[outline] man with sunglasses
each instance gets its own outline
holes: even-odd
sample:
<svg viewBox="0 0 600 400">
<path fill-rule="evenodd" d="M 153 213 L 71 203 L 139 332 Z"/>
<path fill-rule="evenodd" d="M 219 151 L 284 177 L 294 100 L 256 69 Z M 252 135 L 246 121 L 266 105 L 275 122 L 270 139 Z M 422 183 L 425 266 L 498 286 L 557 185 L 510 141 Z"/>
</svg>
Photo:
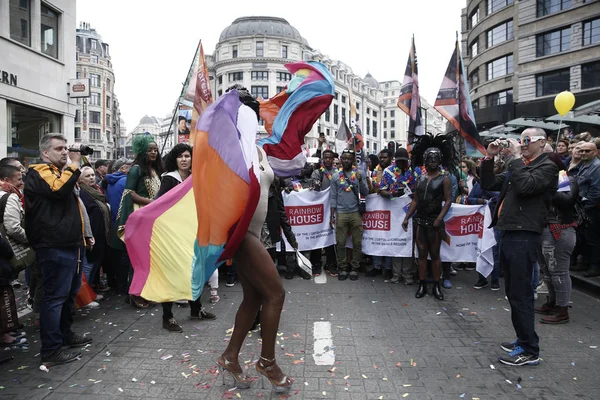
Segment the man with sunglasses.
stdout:
<svg viewBox="0 0 600 400">
<path fill-rule="evenodd" d="M 351 280 L 357 280 L 361 257 L 363 228 L 361 215 L 359 211 L 359 195 L 368 196 L 368 188 L 365 175 L 356 168 L 355 161 L 355 151 L 347 149 L 342 152 L 341 158 L 342 170 L 332 175 L 330 190 L 331 213 L 330 226 L 336 230 L 337 265 L 339 272 L 338 280 L 346 280 L 349 276 Z M 348 234 L 352 236 L 353 247 L 352 260 L 352 270 L 349 275 L 346 259 L 346 245 Z"/>
<path fill-rule="evenodd" d="M 546 133 L 540 128 L 528 128 L 521 133 L 520 143 L 515 139 L 497 140 L 489 144 L 487 151 L 488 157 L 481 163 L 481 186 L 486 190 L 500 190 L 500 196 L 493 215 L 492 226 L 496 226 L 500 231 L 499 258 L 504 270 L 506 291 L 511 308 L 511 319 L 518 339 L 514 342 L 502 343 L 501 348 L 509 354 L 497 357 L 501 363 L 512 366 L 533 365 L 539 364 L 539 338 L 535 330 L 534 290 L 531 283 L 535 265 L 541 252 L 541 243 L 542 233 L 547 223 L 552 197 L 558 188 L 558 167 L 543 151 L 546 144 Z M 502 150 L 514 156 L 506 171 L 499 174 L 494 174 L 494 157 Z"/>
<path fill-rule="evenodd" d="M 589 220 L 584 228 L 586 245 L 589 253 L 590 267 L 583 275 L 587 277 L 595 277 L 600 276 L 600 161 L 597 157 L 598 152 L 596 146 L 593 142 L 581 142 L 578 146 L 581 156 L 581 166 L 577 176 L 577 180 L 580 190 L 581 203 Z"/>
</svg>

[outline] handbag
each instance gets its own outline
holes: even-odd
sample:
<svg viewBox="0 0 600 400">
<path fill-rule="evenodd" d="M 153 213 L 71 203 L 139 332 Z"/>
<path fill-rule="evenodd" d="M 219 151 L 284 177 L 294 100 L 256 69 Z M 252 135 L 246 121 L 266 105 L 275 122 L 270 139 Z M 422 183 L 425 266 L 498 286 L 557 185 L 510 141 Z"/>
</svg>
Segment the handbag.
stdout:
<svg viewBox="0 0 600 400">
<path fill-rule="evenodd" d="M 15 331 L 18 329 L 19 324 L 18 319 L 17 308 L 13 289 L 10 285 L 0 286 L 0 334 Z"/>
<path fill-rule="evenodd" d="M 87 281 L 84 274 L 82 272 L 82 281 L 80 289 L 76 296 L 75 301 L 75 305 L 76 309 L 82 308 L 89 304 L 95 300 L 97 296 Z"/>
<path fill-rule="evenodd" d="M 10 238 L 4 225 L 4 215 L 8 198 L 11 193 L 6 193 L 0 200 L 0 233 L 6 240 L 12 249 L 14 254 L 14 255 L 9 261 L 15 270 L 15 272 L 21 272 L 34 263 L 36 259 L 35 251 L 30 246 L 19 243 Z"/>
</svg>

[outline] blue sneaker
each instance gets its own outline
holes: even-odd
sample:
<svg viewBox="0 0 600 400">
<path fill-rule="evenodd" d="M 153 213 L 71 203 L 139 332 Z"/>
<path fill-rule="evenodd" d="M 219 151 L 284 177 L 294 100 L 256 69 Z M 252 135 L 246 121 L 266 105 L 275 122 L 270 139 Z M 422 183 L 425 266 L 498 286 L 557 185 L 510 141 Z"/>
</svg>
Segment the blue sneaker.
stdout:
<svg viewBox="0 0 600 400">
<path fill-rule="evenodd" d="M 513 342 L 505 342 L 501 343 L 501 349 L 509 353 L 515 350 L 515 349 L 518 345 L 518 341 L 516 340 Z"/>
<path fill-rule="evenodd" d="M 450 281 L 451 280 L 445 279 L 443 281 L 443 287 L 446 289 L 451 289 L 452 287 L 452 285 Z"/>
<path fill-rule="evenodd" d="M 498 356 L 498 361 L 506 365 L 514 366 L 535 365 L 539 365 L 539 356 L 534 355 L 526 353 L 521 346 L 516 346 L 514 350 L 507 355 L 509 356 Z"/>
</svg>

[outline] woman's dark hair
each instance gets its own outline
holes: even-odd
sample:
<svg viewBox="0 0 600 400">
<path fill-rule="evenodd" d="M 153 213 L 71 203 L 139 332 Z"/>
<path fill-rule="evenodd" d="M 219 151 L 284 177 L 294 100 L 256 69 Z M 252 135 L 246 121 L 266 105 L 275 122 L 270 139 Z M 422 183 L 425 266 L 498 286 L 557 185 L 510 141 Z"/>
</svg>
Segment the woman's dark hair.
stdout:
<svg viewBox="0 0 600 400">
<path fill-rule="evenodd" d="M 570 143 L 569 140 L 565 139 L 561 139 L 557 141 L 556 145 L 558 145 L 558 143 L 563 143 L 567 148 L 568 149 Z"/>
<path fill-rule="evenodd" d="M 260 115 L 259 113 L 260 109 L 260 105 L 258 101 L 251 95 L 247 88 L 239 84 L 235 84 L 226 89 L 226 93 L 233 90 L 237 90 L 239 99 L 243 104 L 249 107 L 254 110 L 257 116 L 257 120 L 260 120 Z"/>
<path fill-rule="evenodd" d="M 154 169 L 159 177 L 165 172 L 163 162 L 159 151 L 157 154 L 157 158 L 154 162 L 150 163 L 148 157 L 147 153 L 143 153 L 137 154 L 134 160 L 133 164 L 139 166 L 141 170 L 141 177 L 151 177 L 151 168 Z"/>
<path fill-rule="evenodd" d="M 192 148 L 190 145 L 183 143 L 179 143 L 172 148 L 170 152 L 166 155 L 164 161 L 165 169 L 167 172 L 178 171 L 177 162 L 177 158 L 187 150 L 192 156 Z"/>
<path fill-rule="evenodd" d="M 548 154 L 548 158 L 554 162 L 560 170 L 564 170 L 566 171 L 567 169 L 558 154 L 559 153 L 546 153 Z"/>
<path fill-rule="evenodd" d="M 374 154 L 371 154 L 368 156 L 370 160 L 370 164 L 369 167 L 370 171 L 374 171 L 377 166 L 378 166 L 380 162 L 378 156 Z"/>
</svg>

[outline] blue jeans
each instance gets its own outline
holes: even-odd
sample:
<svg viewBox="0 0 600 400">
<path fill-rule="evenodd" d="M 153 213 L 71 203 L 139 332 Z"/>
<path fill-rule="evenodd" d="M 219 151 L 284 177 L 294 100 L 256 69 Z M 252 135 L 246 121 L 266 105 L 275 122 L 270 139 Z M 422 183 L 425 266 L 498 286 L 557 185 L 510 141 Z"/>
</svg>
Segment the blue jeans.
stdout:
<svg viewBox="0 0 600 400">
<path fill-rule="evenodd" d="M 538 261 L 541 250 L 541 234 L 525 231 L 503 231 L 499 249 L 500 261 L 504 269 L 506 292 L 511 308 L 511 319 L 516 333 L 518 345 L 522 347 L 526 352 L 535 356 L 539 356 L 539 338 L 535 330 L 535 313 L 534 290 L 532 286 L 532 281 L 535 265 Z"/>
<path fill-rule="evenodd" d="M 383 264 L 385 270 L 392 270 L 392 257 L 377 256 L 373 256 L 373 267 L 376 269 L 381 269 Z"/>
<path fill-rule="evenodd" d="M 71 333 L 71 327 L 73 320 L 72 313 L 74 309 L 74 300 L 81 286 L 82 278 L 82 271 L 78 261 L 80 254 L 85 252 L 84 248 L 71 247 L 73 248 L 42 248 L 36 250 L 36 256 L 41 268 L 43 279 L 44 294 L 40 312 L 40 322 L 41 356 L 44 357 L 49 355 L 60 348 Z"/>
</svg>

